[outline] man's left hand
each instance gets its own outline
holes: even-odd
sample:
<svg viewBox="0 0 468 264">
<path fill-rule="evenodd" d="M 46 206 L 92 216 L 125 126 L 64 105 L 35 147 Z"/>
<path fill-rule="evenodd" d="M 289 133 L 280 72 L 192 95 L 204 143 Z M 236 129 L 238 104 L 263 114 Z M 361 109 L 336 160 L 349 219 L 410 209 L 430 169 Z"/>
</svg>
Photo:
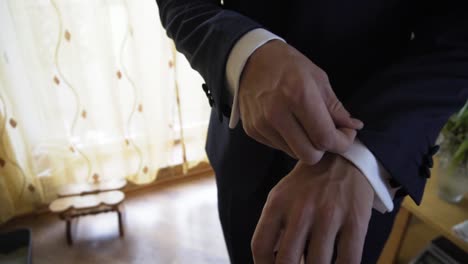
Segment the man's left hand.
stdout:
<svg viewBox="0 0 468 264">
<path fill-rule="evenodd" d="M 271 190 L 254 234 L 252 242 L 252 250 L 255 264 L 298 264 L 303 254 L 307 251 L 306 264 L 319 263 L 327 264 L 331 263 L 335 241 L 338 240 L 337 257 L 337 264 L 360 264 L 365 239 L 373 205 L 374 193 L 373 189 L 363 174 L 347 160 L 336 154 L 326 154 L 322 160 L 315 165 L 308 165 L 300 161 L 289 175 L 285 177 Z"/>
</svg>

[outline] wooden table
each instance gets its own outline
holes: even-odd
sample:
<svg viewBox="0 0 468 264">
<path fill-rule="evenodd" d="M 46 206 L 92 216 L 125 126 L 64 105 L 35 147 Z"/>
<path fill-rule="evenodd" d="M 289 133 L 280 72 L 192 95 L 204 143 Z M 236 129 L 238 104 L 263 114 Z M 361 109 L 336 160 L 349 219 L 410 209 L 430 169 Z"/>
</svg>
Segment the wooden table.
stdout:
<svg viewBox="0 0 468 264">
<path fill-rule="evenodd" d="M 395 221 L 392 232 L 379 260 L 379 264 L 390 263 L 395 263 L 402 243 L 405 237 L 411 218 L 415 217 L 451 241 L 466 252 L 468 252 L 468 244 L 456 236 L 452 230 L 453 226 L 468 219 L 468 200 L 466 196 L 459 204 L 452 204 L 440 199 L 438 195 L 438 169 L 437 165 L 432 172 L 433 175 L 427 184 L 421 205 L 417 206 L 409 197 L 405 198 Z"/>
</svg>

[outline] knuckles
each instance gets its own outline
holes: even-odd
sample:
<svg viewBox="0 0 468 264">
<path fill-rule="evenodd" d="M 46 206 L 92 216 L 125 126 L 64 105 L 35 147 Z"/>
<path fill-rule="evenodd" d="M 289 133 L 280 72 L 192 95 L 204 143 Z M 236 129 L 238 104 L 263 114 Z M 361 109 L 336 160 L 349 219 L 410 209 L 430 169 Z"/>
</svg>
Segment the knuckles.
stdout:
<svg viewBox="0 0 468 264">
<path fill-rule="evenodd" d="M 257 258 L 262 258 L 268 254 L 267 249 L 262 239 L 254 236 L 254 237 L 251 242 L 251 249 L 254 257 Z"/>
<path fill-rule="evenodd" d="M 283 210 L 284 210 L 283 206 L 286 199 L 284 192 L 278 189 L 278 186 L 275 186 L 270 192 L 267 197 L 267 199 L 264 206 L 264 211 L 270 213 L 270 212 L 275 213 L 277 213 Z"/>
<path fill-rule="evenodd" d="M 294 105 L 300 105 L 304 103 L 305 103 L 306 97 L 306 92 L 308 88 L 310 81 L 302 77 L 292 76 L 294 77 L 288 77 L 284 82 L 282 85 L 284 98 L 289 104 Z"/>
<path fill-rule="evenodd" d="M 321 69 L 317 67 L 316 71 L 315 72 L 314 77 L 317 83 L 325 84 L 328 85 L 329 83 L 329 78 L 327 73 Z"/>
<path fill-rule="evenodd" d="M 330 111 L 330 112 L 334 113 L 338 113 L 343 107 L 342 103 L 340 102 L 342 101 L 340 101 L 334 97 L 334 99 L 330 104 L 329 102 L 330 106 L 328 107 Z"/>
<path fill-rule="evenodd" d="M 267 197 L 267 201 L 266 201 L 265 205 L 267 209 L 271 209 L 273 210 L 277 209 L 277 207 L 280 201 L 282 201 L 284 197 L 283 196 L 280 191 L 276 190 L 278 189 L 273 188 L 270 192 Z"/>
</svg>

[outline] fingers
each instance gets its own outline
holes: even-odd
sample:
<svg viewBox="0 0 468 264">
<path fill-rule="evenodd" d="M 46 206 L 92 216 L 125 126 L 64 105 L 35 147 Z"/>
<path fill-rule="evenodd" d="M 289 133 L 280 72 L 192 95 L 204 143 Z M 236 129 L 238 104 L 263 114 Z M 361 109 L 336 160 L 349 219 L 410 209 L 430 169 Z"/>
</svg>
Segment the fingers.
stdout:
<svg viewBox="0 0 468 264">
<path fill-rule="evenodd" d="M 293 158 L 297 159 L 297 157 L 294 151 L 290 148 L 288 144 L 283 138 L 277 131 L 277 130 L 272 127 L 265 122 L 260 124 L 255 128 L 258 132 L 265 140 L 269 141 L 271 145 L 275 148 L 283 151 Z"/>
<path fill-rule="evenodd" d="M 311 221 L 310 217 L 304 213 L 290 218 L 290 220 L 286 223 L 286 227 L 282 238 L 280 242 L 280 247 L 275 259 L 275 264 L 284 264 L 299 263 L 303 254 L 305 248 L 306 240 Z"/>
<path fill-rule="evenodd" d="M 357 264 L 361 263 L 362 254 L 364 246 L 365 239 L 367 231 L 368 223 L 364 218 L 363 222 L 354 224 L 347 224 L 343 226 L 340 236 L 338 244 L 338 256 L 335 264 Z"/>
<path fill-rule="evenodd" d="M 253 236 L 251 246 L 252 254 L 255 264 L 269 264 L 274 263 L 275 259 L 275 247 L 277 243 L 280 236 L 281 228 L 281 217 L 279 213 L 269 209 L 265 207 L 259 220 Z"/>
<path fill-rule="evenodd" d="M 340 102 L 335 96 L 334 101 L 330 107 L 329 108 L 329 112 L 336 127 L 341 128 L 341 127 L 345 128 L 361 130 L 364 126 L 363 122 L 357 119 L 351 117 L 350 113 L 346 110 L 341 102 Z"/>
<path fill-rule="evenodd" d="M 314 146 L 309 139 L 309 138 L 302 127 L 294 116 L 290 115 L 287 115 L 279 122 L 276 128 L 280 134 L 288 144 L 295 155 L 301 160 L 306 163 L 311 164 L 315 164 L 321 159 L 325 151 L 317 150 Z"/>
<path fill-rule="evenodd" d="M 317 223 L 313 225 L 310 236 L 306 259 L 306 264 L 327 264 L 331 263 L 332 258 L 333 254 L 334 246 L 336 236 L 339 229 L 338 219 L 322 218 L 322 220 L 317 221 Z"/>
<path fill-rule="evenodd" d="M 275 247 L 280 235 L 281 229 L 281 215 L 276 209 L 275 211 L 277 205 L 272 204 L 271 201 L 267 201 L 263 210 L 255 231 L 252 240 L 251 247 L 254 260 L 255 264 L 269 264 L 274 263 L 275 255 Z"/>
<path fill-rule="evenodd" d="M 353 143 L 356 137 L 357 133 L 358 132 L 354 129 L 346 128 L 339 128 L 336 130 L 339 135 L 340 133 L 342 137 L 352 139 L 351 144 Z M 336 153 L 338 154 L 343 153 L 347 151 L 349 149 L 344 149 L 339 152 Z"/>
<path fill-rule="evenodd" d="M 294 110 L 295 113 L 299 121 L 304 128 L 309 138 L 317 150 L 324 151 L 328 151 L 336 153 L 343 153 L 349 148 L 354 141 L 354 137 L 351 137 L 347 134 L 341 133 L 337 130 L 335 125 L 324 102 L 321 100 L 314 100 L 316 103 L 308 103 Z"/>
<path fill-rule="evenodd" d="M 241 114 L 243 121 L 244 129 L 249 136 L 261 143 L 283 151 L 294 158 L 303 160 L 309 164 L 313 164 L 317 163 L 326 151 L 337 153 L 342 153 L 348 150 L 348 149 L 354 141 L 356 134 L 354 129 L 362 127 L 362 122 L 352 119 L 349 114 L 339 101 L 334 97 L 335 102 L 329 108 L 321 97 L 313 92 L 308 92 L 303 97 L 311 97 L 311 99 L 304 99 L 304 103 L 295 102 L 292 111 L 285 105 L 277 105 L 264 108 L 260 108 L 255 104 L 242 104 Z"/>
</svg>

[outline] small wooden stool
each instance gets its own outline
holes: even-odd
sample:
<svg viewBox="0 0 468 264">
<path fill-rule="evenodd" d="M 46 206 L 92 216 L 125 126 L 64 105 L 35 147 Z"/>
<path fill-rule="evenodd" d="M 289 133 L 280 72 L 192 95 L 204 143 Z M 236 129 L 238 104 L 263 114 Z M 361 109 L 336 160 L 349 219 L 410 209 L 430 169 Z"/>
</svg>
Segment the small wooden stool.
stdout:
<svg viewBox="0 0 468 264">
<path fill-rule="evenodd" d="M 58 214 L 60 219 L 66 221 L 66 234 L 67 242 L 70 246 L 73 243 L 71 227 L 71 220 L 81 216 L 97 214 L 107 212 L 116 212 L 118 217 L 119 231 L 121 237 L 124 237 L 124 231 L 122 218 L 122 214 L 119 208 L 120 204 L 124 201 L 125 196 L 123 192 L 115 189 L 122 189 L 126 184 L 126 180 L 122 181 L 114 181 L 110 183 L 106 183 L 102 184 L 98 183 L 92 184 L 85 184 L 73 186 L 69 186 L 62 188 L 59 192 L 59 198 L 55 200 L 49 205 L 49 209 L 54 213 Z"/>
<path fill-rule="evenodd" d="M 126 186 L 127 182 L 125 179 L 118 179 L 116 180 L 105 181 L 101 182 L 99 181 L 92 183 L 71 184 L 62 186 L 58 191 L 58 196 L 63 197 L 83 195 L 92 194 L 109 191 L 120 190 Z"/>
</svg>

